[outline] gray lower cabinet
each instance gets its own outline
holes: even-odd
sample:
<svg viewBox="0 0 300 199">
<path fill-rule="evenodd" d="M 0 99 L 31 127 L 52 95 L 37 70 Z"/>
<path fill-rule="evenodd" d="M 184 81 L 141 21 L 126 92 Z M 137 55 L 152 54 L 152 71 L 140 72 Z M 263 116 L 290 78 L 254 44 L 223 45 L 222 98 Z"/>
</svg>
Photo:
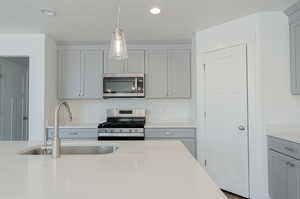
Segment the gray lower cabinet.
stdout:
<svg viewBox="0 0 300 199">
<path fill-rule="evenodd" d="M 96 140 L 98 139 L 97 128 L 93 129 L 85 129 L 69 128 L 71 129 L 65 128 L 59 130 L 59 135 L 62 140 Z M 47 139 L 51 140 L 53 138 L 54 132 L 54 128 L 48 128 L 47 131 Z"/>
<path fill-rule="evenodd" d="M 145 51 L 143 50 L 128 50 L 128 59 L 126 60 L 113 60 L 109 59 L 109 52 L 108 50 L 105 51 L 104 72 L 105 73 L 115 73 L 122 74 L 126 73 L 131 74 L 144 74 L 145 66 Z"/>
<path fill-rule="evenodd" d="M 289 17 L 290 31 L 290 52 L 291 72 L 291 90 L 292 94 L 295 94 L 299 95 L 300 93 L 300 3 L 298 0 L 298 2 L 288 9 L 287 8 L 286 13 Z"/>
<path fill-rule="evenodd" d="M 146 140 L 180 140 L 186 147 L 196 159 L 197 157 L 197 153 L 196 134 L 196 129 L 194 128 L 146 128 L 145 130 L 145 134 Z"/>
<path fill-rule="evenodd" d="M 181 49 L 179 50 L 146 50 L 146 97 L 151 99 L 164 98 L 189 98 L 191 94 L 191 54 L 190 50 Z"/>
<path fill-rule="evenodd" d="M 60 50 L 58 54 L 59 58 L 58 71 L 59 78 L 58 82 L 58 95 L 59 99 L 98 99 L 102 97 L 102 88 L 103 60 L 103 50 Z"/>
<path fill-rule="evenodd" d="M 270 197 L 273 199 L 300 199 L 300 160 L 297 159 L 299 154 L 300 145 L 298 146 L 294 143 L 272 137 L 268 137 L 268 157 L 269 189 Z"/>
</svg>

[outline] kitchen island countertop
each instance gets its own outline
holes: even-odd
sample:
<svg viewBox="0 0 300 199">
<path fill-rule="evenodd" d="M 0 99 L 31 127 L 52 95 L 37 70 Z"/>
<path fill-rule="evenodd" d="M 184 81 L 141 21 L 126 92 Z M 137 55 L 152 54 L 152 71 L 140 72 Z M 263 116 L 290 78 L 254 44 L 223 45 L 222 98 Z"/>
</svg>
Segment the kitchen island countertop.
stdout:
<svg viewBox="0 0 300 199">
<path fill-rule="evenodd" d="M 226 199 L 225 195 L 218 188 L 205 171 L 180 142 L 176 141 L 150 141 L 118 142 L 105 142 L 105 144 L 113 144 L 119 146 L 119 150 L 114 153 L 105 155 L 63 155 L 58 159 L 52 159 L 51 156 L 37 156 L 19 155 L 16 153 L 23 150 L 35 143 L 19 142 L 3 142 L 0 142 L 0 154 L 1 158 L 0 171 L 0 198 L 11 199 L 94 199 L 102 198 L 109 199 L 186 199 Z M 103 143 L 94 141 L 80 141 L 82 142 L 64 143 L 66 145 L 98 145 Z"/>
</svg>

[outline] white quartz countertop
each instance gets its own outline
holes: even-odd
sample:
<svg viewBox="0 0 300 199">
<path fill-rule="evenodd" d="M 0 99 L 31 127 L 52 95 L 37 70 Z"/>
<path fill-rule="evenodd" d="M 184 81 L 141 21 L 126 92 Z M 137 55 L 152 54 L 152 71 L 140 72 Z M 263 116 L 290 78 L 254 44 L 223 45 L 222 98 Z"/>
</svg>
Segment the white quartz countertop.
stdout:
<svg viewBox="0 0 300 199">
<path fill-rule="evenodd" d="M 94 123 L 88 124 L 81 123 L 83 124 L 77 123 L 73 123 L 75 124 L 66 124 L 60 125 L 59 129 L 60 128 L 65 129 L 96 129 L 98 128 L 98 124 Z M 46 128 L 54 128 L 54 125 L 50 125 Z"/>
<path fill-rule="evenodd" d="M 192 122 L 148 122 L 145 124 L 145 128 L 196 128 L 196 124 Z"/>
<path fill-rule="evenodd" d="M 145 127 L 146 128 L 196 128 L 196 124 L 192 122 L 146 122 Z M 81 124 L 77 123 L 79 124 L 74 124 L 60 125 L 60 128 L 73 129 L 96 129 L 98 126 L 99 125 L 95 123 L 93 124 Z M 48 128 L 54 128 L 53 125 L 49 125 Z"/>
<path fill-rule="evenodd" d="M 279 132 L 272 132 L 267 134 L 270 136 L 275 137 L 281 139 L 288 140 L 286 141 L 294 142 L 300 144 L 300 131 L 281 131 Z"/>
<path fill-rule="evenodd" d="M 224 195 L 210 178 L 205 171 L 180 142 L 176 141 L 132 141 L 130 142 L 105 142 L 105 144 L 113 144 L 119 146 L 119 150 L 112 154 L 104 155 L 64 155 L 59 159 L 52 159 L 51 156 L 31 156 L 17 155 L 16 153 L 32 144 L 24 142 L 0 142 L 0 154 L 1 158 L 0 171 L 0 198 L 11 199 L 95 199 L 101 198 L 106 199 L 219 199 L 226 199 Z M 71 145 L 98 145 L 100 142 L 78 142 Z"/>
</svg>

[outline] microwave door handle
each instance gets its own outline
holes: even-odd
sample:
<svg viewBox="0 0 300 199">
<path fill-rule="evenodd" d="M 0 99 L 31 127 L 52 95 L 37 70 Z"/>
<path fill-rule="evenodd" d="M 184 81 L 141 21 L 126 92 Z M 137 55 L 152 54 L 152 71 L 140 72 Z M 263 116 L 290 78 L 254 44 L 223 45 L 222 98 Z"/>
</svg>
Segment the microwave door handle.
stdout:
<svg viewBox="0 0 300 199">
<path fill-rule="evenodd" d="M 135 91 L 137 94 L 138 90 L 138 78 L 135 78 Z"/>
</svg>

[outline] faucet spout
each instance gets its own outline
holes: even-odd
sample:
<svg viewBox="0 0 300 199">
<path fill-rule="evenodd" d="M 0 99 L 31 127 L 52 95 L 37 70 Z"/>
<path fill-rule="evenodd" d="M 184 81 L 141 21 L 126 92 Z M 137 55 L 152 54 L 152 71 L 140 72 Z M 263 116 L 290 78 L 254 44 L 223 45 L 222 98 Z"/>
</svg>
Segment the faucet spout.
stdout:
<svg viewBox="0 0 300 199">
<path fill-rule="evenodd" d="M 55 113 L 55 122 L 54 126 L 55 126 L 54 130 L 54 134 L 52 142 L 52 157 L 55 158 L 59 158 L 61 154 L 61 142 L 59 136 L 59 114 L 61 106 L 64 106 L 67 110 L 70 121 L 72 120 L 72 115 L 70 107 L 68 103 L 64 101 L 60 103 L 59 103 L 56 108 Z"/>
</svg>

